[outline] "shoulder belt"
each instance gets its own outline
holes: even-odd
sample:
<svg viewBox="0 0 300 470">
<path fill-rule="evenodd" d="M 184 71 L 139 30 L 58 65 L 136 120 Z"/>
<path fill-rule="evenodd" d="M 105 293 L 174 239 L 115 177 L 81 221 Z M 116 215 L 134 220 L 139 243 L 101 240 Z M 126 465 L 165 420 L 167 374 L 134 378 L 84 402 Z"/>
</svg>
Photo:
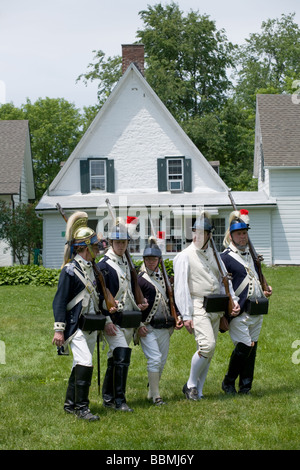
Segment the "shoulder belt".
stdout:
<svg viewBox="0 0 300 470">
<path fill-rule="evenodd" d="M 167 297 L 166 294 L 161 285 L 154 279 L 149 277 L 148 273 L 144 272 L 142 275 L 148 282 L 154 285 L 156 292 L 155 299 L 152 308 L 144 322 L 146 324 L 150 323 L 150 322 L 155 314 L 160 299 L 161 297 L 168 311 Z"/>
<path fill-rule="evenodd" d="M 67 311 L 71 310 L 74 306 L 78 304 L 84 297 L 86 293 L 86 291 L 89 293 L 93 300 L 96 311 L 99 309 L 96 295 L 94 286 L 92 285 L 90 281 L 85 278 L 75 266 L 74 271 L 74 272 L 80 280 L 84 285 L 85 286 L 83 290 L 78 293 L 67 305 Z"/>
<path fill-rule="evenodd" d="M 234 293 L 238 296 L 241 294 L 246 287 L 248 285 L 251 283 L 253 278 L 256 279 L 256 273 L 254 273 L 251 269 L 239 255 L 231 250 L 230 250 L 228 254 L 230 256 L 233 258 L 245 268 L 246 274 L 245 278 L 243 280 Z"/>
</svg>

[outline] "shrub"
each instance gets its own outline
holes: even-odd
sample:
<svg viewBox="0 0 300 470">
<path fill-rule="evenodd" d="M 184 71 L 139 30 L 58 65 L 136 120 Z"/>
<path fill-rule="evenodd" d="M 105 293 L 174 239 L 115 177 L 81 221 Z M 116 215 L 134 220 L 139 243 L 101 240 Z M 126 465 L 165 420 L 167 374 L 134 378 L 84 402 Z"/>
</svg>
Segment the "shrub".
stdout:
<svg viewBox="0 0 300 470">
<path fill-rule="evenodd" d="M 25 285 L 48 286 L 57 286 L 58 281 L 61 270 L 59 269 L 44 268 L 43 266 L 31 265 L 13 265 L 15 266 L 0 267 L 0 285 Z M 168 275 L 173 277 L 173 264 L 172 260 L 166 259 L 164 262 Z M 139 269 L 142 263 L 142 260 L 134 260 L 134 264 L 137 270 Z"/>
<path fill-rule="evenodd" d="M 52 286 L 56 286 L 57 284 L 60 272 L 60 269 L 55 269 L 45 268 L 41 266 L 33 265 L 14 265 L 16 266 L 0 267 L 0 285 L 29 285 Z"/>
</svg>

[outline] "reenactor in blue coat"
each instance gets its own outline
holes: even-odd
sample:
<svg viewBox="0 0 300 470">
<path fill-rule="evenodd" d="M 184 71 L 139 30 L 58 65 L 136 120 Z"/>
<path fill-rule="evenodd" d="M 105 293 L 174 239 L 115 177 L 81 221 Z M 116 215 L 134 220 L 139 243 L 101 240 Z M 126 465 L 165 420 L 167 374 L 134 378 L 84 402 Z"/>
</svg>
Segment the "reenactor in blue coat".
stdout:
<svg viewBox="0 0 300 470">
<path fill-rule="evenodd" d="M 176 319 L 171 315 L 170 304 L 166 282 L 160 263 L 162 259 L 162 253 L 155 239 L 150 238 L 148 244 L 145 248 L 143 254 L 143 263 L 140 269 L 139 274 L 138 281 L 142 291 L 149 304 L 148 308 L 142 312 L 142 323 L 137 332 L 137 339 L 141 344 L 142 349 L 147 359 L 147 366 L 149 389 L 148 394 L 148 398 L 152 400 L 155 406 L 164 405 L 165 403 L 161 397 L 159 389 L 159 384 L 164 367 L 167 360 L 169 349 L 170 339 L 175 327 L 179 329 L 176 325 Z"/>
<path fill-rule="evenodd" d="M 107 408 L 112 408 L 119 411 L 134 411 L 128 405 L 126 399 L 126 385 L 131 356 L 131 352 L 130 343 L 133 338 L 134 329 L 141 324 L 141 311 L 149 306 L 144 298 L 140 304 L 136 299 L 135 295 L 137 286 L 134 283 L 134 277 L 130 266 L 129 253 L 126 257 L 127 248 L 130 237 L 125 223 L 116 223 L 109 236 L 109 242 L 110 246 L 104 257 L 100 261 L 97 266 L 103 274 L 107 287 L 112 294 L 118 306 L 117 310 L 112 316 L 108 310 L 103 299 L 101 307 L 103 312 L 106 316 L 106 324 L 104 330 L 104 335 L 109 347 L 108 353 L 107 368 L 102 389 L 103 405 Z"/>
<path fill-rule="evenodd" d="M 55 332 L 52 343 L 56 345 L 59 352 L 68 353 L 69 346 L 73 355 L 73 363 L 65 400 L 64 410 L 69 413 L 74 414 L 78 417 L 90 421 L 100 420 L 98 416 L 91 413 L 89 406 L 89 390 L 91 383 L 93 371 L 93 365 L 92 358 L 97 336 L 97 331 L 83 331 L 80 324 L 83 314 L 96 314 L 99 310 L 99 293 L 102 291 L 95 278 L 92 263 L 99 251 L 99 242 L 97 234 L 87 226 L 88 217 L 86 213 L 77 211 L 67 220 L 66 234 L 67 242 L 65 248 L 64 260 L 56 294 L 53 301 L 54 325 Z"/>
<path fill-rule="evenodd" d="M 224 263 L 228 272 L 232 275 L 232 283 L 236 296 L 239 297 L 240 314 L 234 318 L 230 318 L 229 331 L 232 340 L 235 347 L 231 356 L 227 373 L 222 383 L 222 389 L 227 394 L 236 394 L 235 381 L 239 376 L 239 393 L 244 394 L 248 394 L 251 389 L 253 381 L 257 344 L 263 321 L 263 314 L 266 314 L 268 310 L 268 298 L 272 293 L 272 289 L 269 285 L 266 289 L 261 281 L 257 264 L 255 262 L 249 248 L 249 239 L 248 235 L 249 225 L 249 218 L 247 210 L 242 209 L 241 211 L 235 211 L 231 213 L 229 221 L 229 227 L 225 236 L 224 243 L 226 250 L 220 255 Z"/>
</svg>

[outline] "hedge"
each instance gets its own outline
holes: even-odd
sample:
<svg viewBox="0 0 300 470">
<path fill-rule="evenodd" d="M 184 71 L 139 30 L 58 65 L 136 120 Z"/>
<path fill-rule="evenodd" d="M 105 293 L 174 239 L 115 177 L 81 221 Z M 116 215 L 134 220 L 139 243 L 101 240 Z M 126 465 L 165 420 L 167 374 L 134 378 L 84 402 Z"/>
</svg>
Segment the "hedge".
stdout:
<svg viewBox="0 0 300 470">
<path fill-rule="evenodd" d="M 58 282 L 60 271 L 62 270 L 58 269 L 44 268 L 43 266 L 31 265 L 13 265 L 15 266 L 0 267 L 0 285 L 23 285 L 56 286 Z M 171 277 L 173 274 L 173 264 L 172 260 L 166 259 L 164 262 L 168 273 Z M 143 261 L 134 261 L 137 270 Z"/>
<path fill-rule="evenodd" d="M 16 266 L 0 267 L 0 285 L 23 285 L 56 286 L 58 281 L 59 276 L 61 269 L 56 269 L 44 268 L 43 266 L 31 265 L 14 265 Z"/>
</svg>

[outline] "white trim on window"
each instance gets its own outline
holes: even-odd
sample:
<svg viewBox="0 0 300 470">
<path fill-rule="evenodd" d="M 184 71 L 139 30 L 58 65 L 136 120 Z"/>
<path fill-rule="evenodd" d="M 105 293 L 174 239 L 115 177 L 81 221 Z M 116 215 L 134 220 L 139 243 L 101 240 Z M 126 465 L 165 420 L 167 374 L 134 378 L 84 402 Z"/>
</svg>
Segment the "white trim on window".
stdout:
<svg viewBox="0 0 300 470">
<path fill-rule="evenodd" d="M 104 159 L 92 159 L 89 161 L 90 169 L 89 167 L 90 173 L 90 191 L 93 192 L 106 191 L 107 184 L 106 171 L 106 160 Z"/>
</svg>

